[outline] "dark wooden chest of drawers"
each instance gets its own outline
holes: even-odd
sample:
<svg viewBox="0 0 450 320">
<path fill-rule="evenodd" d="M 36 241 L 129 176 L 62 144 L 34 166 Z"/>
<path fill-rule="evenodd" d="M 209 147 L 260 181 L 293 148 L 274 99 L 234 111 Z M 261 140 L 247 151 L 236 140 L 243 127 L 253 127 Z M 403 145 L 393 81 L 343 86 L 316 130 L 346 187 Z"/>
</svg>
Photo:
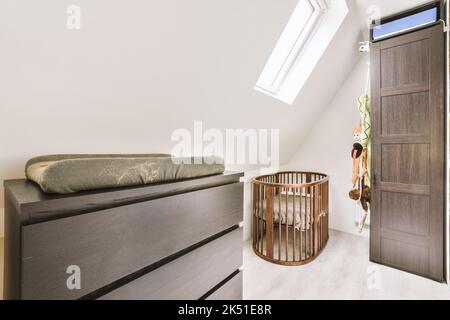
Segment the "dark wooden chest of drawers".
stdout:
<svg viewBox="0 0 450 320">
<path fill-rule="evenodd" d="M 159 299 L 242 298 L 242 276 L 239 270 L 242 264 L 242 231 L 239 225 L 243 218 L 243 185 L 239 181 L 242 173 L 226 173 L 221 175 L 163 184 L 121 189 L 112 189 L 61 196 L 44 194 L 35 184 L 25 180 L 5 180 L 5 299 Z M 79 277 L 79 286 L 74 288 L 68 284 L 74 276 Z"/>
</svg>

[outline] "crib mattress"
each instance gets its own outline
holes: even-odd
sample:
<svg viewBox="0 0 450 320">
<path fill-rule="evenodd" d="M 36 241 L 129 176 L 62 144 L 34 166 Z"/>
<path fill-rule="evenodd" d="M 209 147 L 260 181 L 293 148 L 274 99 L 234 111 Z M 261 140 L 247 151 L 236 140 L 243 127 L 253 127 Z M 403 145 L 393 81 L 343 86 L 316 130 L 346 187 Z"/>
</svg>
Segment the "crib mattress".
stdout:
<svg viewBox="0 0 450 320">
<path fill-rule="evenodd" d="M 295 229 L 304 231 L 310 229 L 314 219 L 310 210 L 311 206 L 311 199 L 309 195 L 295 195 Z M 286 221 L 289 226 L 294 226 L 294 204 L 293 195 L 289 195 L 288 202 L 287 211 L 286 215 L 286 195 L 282 193 L 281 197 L 281 207 L 280 204 L 279 198 L 277 195 L 274 199 L 273 213 L 274 215 L 274 223 L 276 224 L 280 223 L 280 215 L 281 217 L 281 224 L 286 225 Z M 263 200 L 263 219 L 266 220 L 266 214 L 267 200 Z"/>
<path fill-rule="evenodd" d="M 53 155 L 36 157 L 28 161 L 25 169 L 27 178 L 37 183 L 44 192 L 50 193 L 65 194 L 83 191 L 108 188 L 132 186 L 161 183 L 224 173 L 224 167 L 222 159 L 213 157 L 174 158 L 168 154 L 140 154 L 118 155 L 89 155 Z"/>
</svg>

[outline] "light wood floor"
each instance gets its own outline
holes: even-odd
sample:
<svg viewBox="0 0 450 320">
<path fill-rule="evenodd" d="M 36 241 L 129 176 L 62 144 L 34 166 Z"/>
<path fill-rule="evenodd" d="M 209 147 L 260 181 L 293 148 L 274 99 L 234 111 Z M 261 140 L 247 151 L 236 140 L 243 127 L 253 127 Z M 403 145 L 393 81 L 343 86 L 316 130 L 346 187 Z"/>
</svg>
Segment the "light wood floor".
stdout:
<svg viewBox="0 0 450 320">
<path fill-rule="evenodd" d="M 0 238 L 0 300 L 3 299 L 3 276 L 4 258 L 4 238 Z"/>
<path fill-rule="evenodd" d="M 287 267 L 275 265 L 261 259 L 254 254 L 251 247 L 251 242 L 247 242 L 244 251 L 244 299 L 272 300 L 337 299 L 450 299 L 450 290 L 448 286 L 420 277 L 390 268 L 377 265 L 369 262 L 369 239 L 335 231 L 331 231 L 331 236 L 328 244 L 324 251 L 314 262 L 302 267 Z M 369 289 L 368 284 L 372 287 L 374 283 L 373 279 L 379 279 L 377 289 Z"/>
<path fill-rule="evenodd" d="M 376 265 L 369 262 L 368 253 L 369 244 L 368 239 L 331 230 L 331 237 L 325 250 L 317 260 L 308 265 L 300 267 L 285 267 L 272 264 L 262 260 L 253 253 L 251 246 L 251 242 L 247 242 L 244 249 L 244 299 L 278 300 L 283 299 L 291 300 L 314 299 L 450 299 L 450 290 L 448 286 L 390 268 Z M 4 255 L 3 238 L 0 238 L 0 298 L 3 297 L 3 265 Z M 374 272 L 379 275 L 380 289 L 369 289 L 367 283 L 371 283 L 369 272 Z"/>
</svg>

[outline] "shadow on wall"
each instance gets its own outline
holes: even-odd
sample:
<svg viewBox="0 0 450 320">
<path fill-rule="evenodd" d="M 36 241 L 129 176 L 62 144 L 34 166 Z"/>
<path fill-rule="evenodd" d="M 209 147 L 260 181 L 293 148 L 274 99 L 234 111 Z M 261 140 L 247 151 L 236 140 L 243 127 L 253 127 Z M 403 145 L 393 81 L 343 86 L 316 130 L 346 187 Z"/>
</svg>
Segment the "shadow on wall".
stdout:
<svg viewBox="0 0 450 320">
<path fill-rule="evenodd" d="M 286 168 L 293 170 L 310 170 L 322 172 L 330 175 L 330 228 L 354 234 L 359 234 L 354 221 L 356 206 L 354 201 L 350 200 L 348 193 L 351 189 L 352 165 L 350 154 L 353 143 L 352 129 L 359 124 L 360 118 L 357 107 L 357 98 L 364 92 L 368 69 L 369 56 L 365 55 L 360 58 L 353 71 L 348 77 L 341 88 L 324 111 L 295 155 Z M 364 230 L 364 235 L 368 237 L 368 230 Z"/>
</svg>

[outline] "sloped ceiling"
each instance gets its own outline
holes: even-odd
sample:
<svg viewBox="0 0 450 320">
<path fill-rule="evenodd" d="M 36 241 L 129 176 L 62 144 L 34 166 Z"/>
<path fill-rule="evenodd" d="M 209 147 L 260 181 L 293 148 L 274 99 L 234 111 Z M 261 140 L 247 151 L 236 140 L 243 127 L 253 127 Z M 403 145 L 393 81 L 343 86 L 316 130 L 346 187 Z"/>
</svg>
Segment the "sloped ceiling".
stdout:
<svg viewBox="0 0 450 320">
<path fill-rule="evenodd" d="M 308 120 L 302 123 L 302 128 L 297 128 L 298 144 L 301 147 L 308 132 L 313 128 L 307 124 L 315 123 L 324 112 L 327 112 L 327 107 L 346 79 L 341 77 L 349 75 L 349 70 L 353 70 L 355 65 L 364 54 L 357 53 L 357 42 L 368 39 L 368 26 L 369 16 L 375 7 L 383 18 L 387 16 L 430 2 L 429 0 L 347 0 L 350 12 L 345 22 L 329 47 L 320 64 L 310 78 L 307 86 L 303 89 L 295 103 L 294 107 L 303 112 L 303 119 L 308 118 Z M 310 108 L 306 107 L 310 103 L 314 110 L 305 110 Z M 366 77 L 365 75 L 361 81 L 365 82 Z"/>
<path fill-rule="evenodd" d="M 97 153 L 170 152 L 174 144 L 170 139 L 173 131 L 178 128 L 193 129 L 194 120 L 202 120 L 204 128 L 233 129 L 237 128 L 280 129 L 281 163 L 288 161 L 358 60 L 357 43 L 361 38 L 360 30 L 354 27 L 358 20 L 358 11 L 353 2 L 349 0 L 350 13 L 293 105 L 289 106 L 254 90 L 254 86 L 298 0 L 95 0 L 77 0 L 82 12 L 82 28 L 78 31 L 70 31 L 66 29 L 67 2 L 50 0 L 3 0 L 0 4 L 0 40 L 2 44 L 0 83 L 0 179 L 23 177 L 24 162 L 34 155 L 52 153 Z"/>
</svg>

